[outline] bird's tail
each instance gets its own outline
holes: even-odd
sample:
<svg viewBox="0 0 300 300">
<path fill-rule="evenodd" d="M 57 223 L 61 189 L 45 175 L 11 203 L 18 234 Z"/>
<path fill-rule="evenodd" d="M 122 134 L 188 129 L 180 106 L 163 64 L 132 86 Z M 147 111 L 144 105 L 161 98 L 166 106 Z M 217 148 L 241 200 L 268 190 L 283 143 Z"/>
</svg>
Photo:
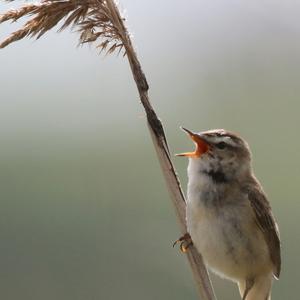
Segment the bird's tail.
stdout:
<svg viewBox="0 0 300 300">
<path fill-rule="evenodd" d="M 266 275 L 258 277 L 251 281 L 241 281 L 238 283 L 241 296 L 243 300 L 271 300 L 271 289 L 273 277 L 272 273 Z"/>
</svg>

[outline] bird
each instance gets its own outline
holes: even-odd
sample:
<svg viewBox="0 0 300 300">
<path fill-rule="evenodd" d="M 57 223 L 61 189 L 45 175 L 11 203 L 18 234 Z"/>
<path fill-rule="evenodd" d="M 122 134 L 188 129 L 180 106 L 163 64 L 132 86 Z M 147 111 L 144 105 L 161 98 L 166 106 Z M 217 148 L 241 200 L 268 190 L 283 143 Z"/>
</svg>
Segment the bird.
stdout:
<svg viewBox="0 0 300 300">
<path fill-rule="evenodd" d="M 182 127 L 196 145 L 195 151 L 182 153 L 176 155 L 189 158 L 187 173 L 188 177 L 186 208 L 186 215 L 187 233 L 176 242 L 181 242 L 181 250 L 187 251 L 190 244 L 194 245 L 203 258 L 207 266 L 214 272 L 222 277 L 237 283 L 242 300 L 270 300 L 273 278 L 279 279 L 281 268 L 281 247 L 278 226 L 273 215 L 269 201 L 260 183 L 256 178 L 253 171 L 251 161 L 251 153 L 248 143 L 237 134 L 223 129 L 215 129 L 196 133 Z"/>
</svg>

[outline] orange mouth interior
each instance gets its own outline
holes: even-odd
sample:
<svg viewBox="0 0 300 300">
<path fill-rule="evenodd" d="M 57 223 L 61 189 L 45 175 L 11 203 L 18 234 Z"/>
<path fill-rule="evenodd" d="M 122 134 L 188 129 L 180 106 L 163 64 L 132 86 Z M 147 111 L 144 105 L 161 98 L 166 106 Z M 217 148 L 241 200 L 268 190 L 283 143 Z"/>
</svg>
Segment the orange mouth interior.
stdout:
<svg viewBox="0 0 300 300">
<path fill-rule="evenodd" d="M 175 155 L 178 156 L 182 156 L 194 158 L 199 158 L 202 154 L 206 153 L 209 149 L 209 147 L 208 143 L 203 140 L 198 134 L 194 133 L 189 130 L 182 127 L 182 131 L 183 130 L 188 134 L 195 144 L 196 146 L 195 151 L 191 152 L 186 152 L 178 154 Z"/>
</svg>

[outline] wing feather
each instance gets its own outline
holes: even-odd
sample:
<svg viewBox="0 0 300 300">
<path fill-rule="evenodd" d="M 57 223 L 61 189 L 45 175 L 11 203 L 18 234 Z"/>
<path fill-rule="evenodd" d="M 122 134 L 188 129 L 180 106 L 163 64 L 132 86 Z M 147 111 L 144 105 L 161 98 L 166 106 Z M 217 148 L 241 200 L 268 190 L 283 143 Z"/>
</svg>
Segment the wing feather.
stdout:
<svg viewBox="0 0 300 300">
<path fill-rule="evenodd" d="M 263 234 L 269 249 L 270 256 L 274 266 L 273 275 L 278 279 L 280 275 L 281 267 L 281 255 L 280 246 L 279 231 L 268 200 L 265 194 L 260 187 L 258 183 L 250 185 L 246 188 L 249 200 L 254 212 L 256 217 L 257 223 Z"/>
</svg>

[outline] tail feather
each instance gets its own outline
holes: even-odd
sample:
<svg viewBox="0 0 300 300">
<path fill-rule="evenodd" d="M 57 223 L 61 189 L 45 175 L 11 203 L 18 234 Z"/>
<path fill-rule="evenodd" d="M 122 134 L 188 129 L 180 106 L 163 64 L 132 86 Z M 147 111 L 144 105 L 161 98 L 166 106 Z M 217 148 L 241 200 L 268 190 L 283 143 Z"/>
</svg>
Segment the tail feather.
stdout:
<svg viewBox="0 0 300 300">
<path fill-rule="evenodd" d="M 241 281 L 238 283 L 239 289 L 242 299 L 247 300 L 271 300 L 271 294 L 272 278 L 272 274 L 268 274 L 264 276 L 257 277 L 254 279 L 252 287 L 249 288 L 249 284 L 248 286 L 246 279 L 245 281 Z"/>
</svg>

